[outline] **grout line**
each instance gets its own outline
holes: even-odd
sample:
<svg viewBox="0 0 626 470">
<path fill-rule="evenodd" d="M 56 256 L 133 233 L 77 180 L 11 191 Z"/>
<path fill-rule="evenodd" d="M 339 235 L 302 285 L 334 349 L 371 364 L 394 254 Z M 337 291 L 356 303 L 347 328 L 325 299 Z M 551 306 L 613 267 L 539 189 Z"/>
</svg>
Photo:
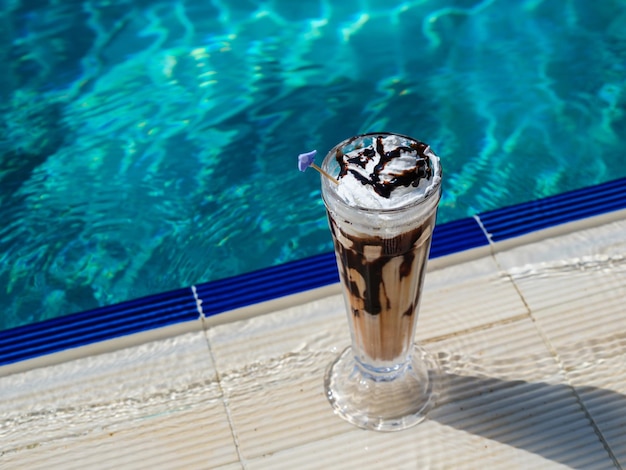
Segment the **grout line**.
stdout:
<svg viewBox="0 0 626 470">
<path fill-rule="evenodd" d="M 227 417 L 232 437 L 236 450 L 238 458 L 243 470 L 247 469 L 246 468 L 245 462 L 241 452 L 238 437 L 236 432 L 227 397 L 222 384 L 222 378 L 216 363 L 215 357 L 213 353 L 206 329 L 204 333 L 211 359 L 215 368 L 217 378 L 218 386 L 222 396 L 222 401 Z"/>
<path fill-rule="evenodd" d="M 480 218 L 479 214 L 472 216 L 479 226 L 482 231 L 488 242 L 489 250 L 491 258 L 493 259 L 498 269 L 501 271 L 502 269 L 496 257 L 495 243 L 492 237 L 492 233 L 488 231 Z M 523 303 L 527 308 L 526 302 L 522 298 Z"/>
<path fill-rule="evenodd" d="M 231 413 L 228 404 L 228 400 L 222 385 L 222 378 L 216 362 L 208 335 L 208 328 L 206 325 L 205 321 L 207 317 L 204 314 L 202 307 L 202 300 L 198 297 L 195 285 L 191 285 L 192 289 L 202 324 L 204 336 L 212 363 L 215 368 L 215 371 L 217 379 L 217 384 L 222 397 L 222 402 L 227 418 L 231 434 L 242 469 L 246 469 L 243 457 L 241 453 L 238 439 Z"/>
<path fill-rule="evenodd" d="M 205 317 L 202 307 L 202 299 L 200 299 L 197 293 L 196 285 L 192 285 L 191 288 L 196 304 L 196 308 L 199 314 L 199 319 L 204 319 Z"/>
<path fill-rule="evenodd" d="M 456 331 L 446 334 L 419 340 L 419 344 L 430 344 L 438 342 L 463 335 L 470 334 L 475 332 L 487 330 L 497 326 L 500 326 L 509 324 L 524 320 L 529 318 L 529 314 L 525 313 L 488 323 L 484 323 L 467 329 Z"/>
<path fill-rule="evenodd" d="M 557 350 L 539 324 L 532 311 L 520 288 L 513 277 L 507 270 L 503 269 L 494 253 L 493 257 L 499 270 L 501 270 L 502 274 L 509 279 L 524 305 L 528 313 L 523 316 L 528 316 L 531 320 L 541 339 L 556 363 L 559 370 L 563 375 L 566 381 L 567 386 L 572 390 L 574 396 L 584 415 L 590 423 L 592 429 L 617 469 L 622 470 L 623 469 L 597 424 L 588 410 L 576 388 L 572 383 L 560 356 Z"/>
<path fill-rule="evenodd" d="M 479 215 L 478 214 L 473 216 L 473 219 L 476 221 L 483 233 L 487 239 L 490 246 L 492 246 L 495 244 L 492 238 L 492 233 L 488 232 L 481 219 Z M 493 248 L 492 251 L 493 253 Z"/>
</svg>

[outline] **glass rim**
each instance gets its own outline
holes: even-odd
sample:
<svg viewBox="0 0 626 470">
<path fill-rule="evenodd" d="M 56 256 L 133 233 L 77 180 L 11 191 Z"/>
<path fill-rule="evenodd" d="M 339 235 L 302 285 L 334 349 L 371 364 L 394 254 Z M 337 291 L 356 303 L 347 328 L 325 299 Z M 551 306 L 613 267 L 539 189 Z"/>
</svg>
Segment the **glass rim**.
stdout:
<svg viewBox="0 0 626 470">
<path fill-rule="evenodd" d="M 327 207 L 329 207 L 326 196 L 328 192 L 332 193 L 335 197 L 333 202 L 338 204 L 351 210 L 357 210 L 375 214 L 391 214 L 404 212 L 432 201 L 434 196 L 441 197 L 442 167 L 438 156 L 437 161 L 440 177 L 438 181 L 433 185 L 431 190 L 425 193 L 423 197 L 403 206 L 391 208 L 375 208 L 358 205 L 350 204 L 338 196 L 336 189 L 337 185 L 329 181 L 327 177 L 321 176 L 322 184 L 322 197 Z M 378 136 L 396 136 L 407 139 L 414 142 L 424 143 L 414 138 L 403 134 L 388 132 L 368 132 L 345 139 L 331 148 L 322 161 L 321 168 L 329 173 L 329 162 L 335 161 L 336 150 L 341 147 L 344 147 L 360 138 Z"/>
</svg>

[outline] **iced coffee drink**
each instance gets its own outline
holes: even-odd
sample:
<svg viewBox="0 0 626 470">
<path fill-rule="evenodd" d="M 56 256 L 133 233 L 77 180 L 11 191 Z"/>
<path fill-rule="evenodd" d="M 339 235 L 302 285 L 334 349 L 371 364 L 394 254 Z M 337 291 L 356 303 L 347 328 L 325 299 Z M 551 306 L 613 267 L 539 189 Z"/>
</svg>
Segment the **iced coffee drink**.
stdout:
<svg viewBox="0 0 626 470">
<path fill-rule="evenodd" d="M 428 372 L 416 363 L 414 337 L 423 281 L 440 194 L 441 168 L 439 159 L 427 144 L 405 136 L 383 133 L 356 136 L 335 146 L 324 160 L 321 168 L 337 180 L 322 178 L 323 196 L 326 207 L 345 299 L 353 344 L 336 362 L 327 375 L 327 390 L 332 404 L 347 419 L 363 427 L 379 429 L 397 429 L 413 424 L 416 406 L 422 412 L 427 403 L 411 404 L 413 394 L 420 395 L 420 390 L 406 391 L 409 384 L 415 382 L 423 394 L 428 393 Z M 399 409 L 388 409 L 374 397 L 367 398 L 372 402 L 367 411 L 360 410 L 364 417 L 345 416 L 350 404 L 342 403 L 346 396 L 358 394 L 358 383 L 353 390 L 340 381 L 356 371 L 361 374 L 360 381 L 371 381 L 367 393 L 377 388 L 379 394 L 400 393 L 396 398 Z M 385 385 L 397 380 L 403 383 L 400 387 L 406 392 L 398 392 Z M 407 406 L 414 417 L 405 418 Z"/>
</svg>

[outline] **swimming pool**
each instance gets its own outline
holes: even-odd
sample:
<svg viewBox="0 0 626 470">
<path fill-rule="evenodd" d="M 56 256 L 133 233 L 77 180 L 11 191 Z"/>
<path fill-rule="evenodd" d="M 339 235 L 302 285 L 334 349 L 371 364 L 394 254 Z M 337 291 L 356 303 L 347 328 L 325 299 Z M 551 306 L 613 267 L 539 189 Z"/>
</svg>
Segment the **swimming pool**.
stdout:
<svg viewBox="0 0 626 470">
<path fill-rule="evenodd" d="M 14 0 L 0 15 L 0 54 L 6 66 L 0 80 L 2 122 L 0 135 L 0 328 L 7 328 L 251 271 L 332 250 L 316 174 L 297 172 L 294 155 L 316 147 L 322 153 L 347 136 L 366 131 L 389 130 L 425 139 L 443 157 L 446 177 L 439 218 L 441 222 L 626 176 L 626 4 L 616 0 L 594 5 L 581 1 L 405 1 L 188 1 L 169 2 L 137 1 L 38 2 L 29 8 Z"/>
</svg>

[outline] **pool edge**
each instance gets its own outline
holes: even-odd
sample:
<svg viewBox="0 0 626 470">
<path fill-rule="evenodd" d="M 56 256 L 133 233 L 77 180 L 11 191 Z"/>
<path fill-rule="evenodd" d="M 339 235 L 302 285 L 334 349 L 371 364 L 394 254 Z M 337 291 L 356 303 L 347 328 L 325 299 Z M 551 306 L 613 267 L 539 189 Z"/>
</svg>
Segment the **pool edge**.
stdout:
<svg viewBox="0 0 626 470">
<path fill-rule="evenodd" d="M 326 253 L 305 259 L 267 268 L 251 273 L 168 292 L 20 327 L 0 331 L 0 376 L 145 342 L 191 331 L 199 331 L 217 324 L 231 322 L 310 301 L 339 292 L 338 279 L 333 253 Z M 429 271 L 483 257 L 516 246 L 626 218 L 626 177 L 610 182 L 480 214 L 474 217 L 439 225 L 435 229 Z M 534 229 L 529 232 L 521 222 L 525 220 Z M 237 289 L 228 289 L 236 284 Z"/>
</svg>

